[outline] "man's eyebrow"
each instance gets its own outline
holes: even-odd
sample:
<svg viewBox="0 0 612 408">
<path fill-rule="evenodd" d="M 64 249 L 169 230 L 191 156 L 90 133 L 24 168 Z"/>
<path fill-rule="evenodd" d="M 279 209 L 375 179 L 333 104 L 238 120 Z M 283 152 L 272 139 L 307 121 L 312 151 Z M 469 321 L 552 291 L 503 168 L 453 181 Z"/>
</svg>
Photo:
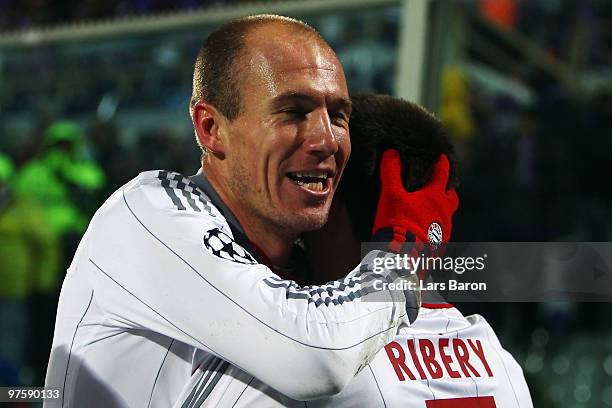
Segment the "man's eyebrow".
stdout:
<svg viewBox="0 0 612 408">
<path fill-rule="evenodd" d="M 316 97 L 308 94 L 296 91 L 288 91 L 274 97 L 272 103 L 277 106 L 287 102 L 298 100 L 304 102 L 309 102 L 314 103 L 317 99 Z"/>
<path fill-rule="evenodd" d="M 273 98 L 272 103 L 274 106 L 278 106 L 288 102 L 295 101 L 307 102 L 312 103 L 316 103 L 318 99 L 317 97 L 309 94 L 297 91 L 287 91 Z M 328 102 L 328 106 L 340 110 L 345 110 L 350 114 L 352 107 L 352 101 L 348 98 L 339 97 L 332 100 Z"/>
</svg>

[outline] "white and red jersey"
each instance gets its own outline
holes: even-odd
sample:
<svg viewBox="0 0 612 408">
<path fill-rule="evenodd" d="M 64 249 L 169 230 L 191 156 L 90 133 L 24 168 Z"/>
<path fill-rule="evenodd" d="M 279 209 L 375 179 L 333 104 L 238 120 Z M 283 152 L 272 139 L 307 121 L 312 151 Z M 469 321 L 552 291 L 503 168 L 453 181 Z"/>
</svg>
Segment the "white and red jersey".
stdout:
<svg viewBox="0 0 612 408">
<path fill-rule="evenodd" d="M 308 402 L 307 407 L 351 407 L 355 406 L 380 407 L 443 408 L 533 408 L 531 397 L 521 368 L 515 360 L 501 345 L 493 330 L 483 317 L 479 315 L 464 317 L 459 310 L 449 305 L 424 305 L 416 321 L 409 327 L 401 327 L 396 339 L 385 346 L 368 366 L 340 393 L 330 398 Z"/>
<path fill-rule="evenodd" d="M 178 403 L 179 396 L 191 393 L 190 383 L 197 368 L 206 371 L 194 393 L 197 402 L 214 405 L 227 394 L 228 398 L 238 398 L 222 379 L 226 372 L 239 370 L 257 378 L 282 393 L 296 399 L 310 399 L 333 394 L 348 382 L 384 345 L 394 338 L 399 325 L 407 321 L 404 301 L 362 302 L 361 275 L 358 270 L 342 280 L 322 286 L 299 287 L 294 281 L 283 280 L 258 259 L 235 218 L 202 176 L 187 177 L 166 171 L 144 172 L 113 194 L 94 216 L 65 277 L 60 296 L 51 355 L 45 386 L 63 388 L 63 400 L 46 402 L 45 406 L 80 407 L 168 407 Z"/>
<path fill-rule="evenodd" d="M 394 340 L 385 346 L 367 366 L 338 394 L 328 398 L 302 402 L 285 397 L 267 385 L 236 368 L 226 365 L 222 374 L 209 364 L 205 364 L 192 378 L 187 392 L 179 399 L 181 403 L 176 407 L 231 407 L 235 408 L 280 406 L 318 408 L 356 407 L 465 408 L 533 408 L 530 394 L 521 368 L 509 353 L 504 350 L 489 324 L 479 315 L 465 317 L 455 308 L 449 305 L 423 305 L 416 320 L 411 327 L 402 327 Z M 217 388 L 226 390 L 225 397 L 232 395 L 231 399 L 211 395 L 209 402 L 199 402 L 198 398 L 212 378 L 223 385 Z M 288 370 L 285 374 L 292 377 L 292 371 Z M 223 362 L 216 362 L 218 367 Z"/>
</svg>

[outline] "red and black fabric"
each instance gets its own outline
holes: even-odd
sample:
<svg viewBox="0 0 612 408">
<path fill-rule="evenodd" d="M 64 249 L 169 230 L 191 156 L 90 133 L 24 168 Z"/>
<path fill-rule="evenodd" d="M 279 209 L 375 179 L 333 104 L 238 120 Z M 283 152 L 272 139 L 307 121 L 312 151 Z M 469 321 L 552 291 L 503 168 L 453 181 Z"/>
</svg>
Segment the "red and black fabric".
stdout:
<svg viewBox="0 0 612 408">
<path fill-rule="evenodd" d="M 458 207 L 459 200 L 455 189 L 446 190 L 449 174 L 449 162 L 447 156 L 442 154 L 434 167 L 429 182 L 421 189 L 411 192 L 406 191 L 403 184 L 401 175 L 402 165 L 399 152 L 390 148 L 383 153 L 380 166 L 381 188 L 373 229 L 373 242 L 387 242 L 387 249 L 397 253 L 401 252 L 406 244 L 415 244 L 415 247 L 435 251 L 444 243 L 449 241 L 452 229 L 452 217 Z"/>
</svg>

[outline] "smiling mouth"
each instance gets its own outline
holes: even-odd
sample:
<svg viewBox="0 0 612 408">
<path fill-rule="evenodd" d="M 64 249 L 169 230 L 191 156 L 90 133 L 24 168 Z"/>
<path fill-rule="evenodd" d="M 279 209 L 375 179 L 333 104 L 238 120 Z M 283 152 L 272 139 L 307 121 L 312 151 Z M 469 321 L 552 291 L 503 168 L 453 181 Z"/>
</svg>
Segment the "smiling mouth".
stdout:
<svg viewBox="0 0 612 408">
<path fill-rule="evenodd" d="M 323 192 L 328 189 L 331 179 L 326 172 L 291 172 L 287 173 L 287 177 L 293 182 L 298 185 L 310 191 L 319 193 Z"/>
</svg>

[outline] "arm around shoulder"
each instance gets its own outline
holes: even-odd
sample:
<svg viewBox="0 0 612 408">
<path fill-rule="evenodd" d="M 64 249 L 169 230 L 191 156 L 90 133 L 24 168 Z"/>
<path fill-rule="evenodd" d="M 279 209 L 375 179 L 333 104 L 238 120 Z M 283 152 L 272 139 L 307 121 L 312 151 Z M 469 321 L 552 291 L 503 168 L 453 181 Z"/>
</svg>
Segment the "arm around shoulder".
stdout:
<svg viewBox="0 0 612 408">
<path fill-rule="evenodd" d="M 299 287 L 295 282 L 282 280 L 263 265 L 257 263 L 234 241 L 221 215 L 156 206 L 151 200 L 157 192 L 138 185 L 132 190 L 128 188 L 97 214 L 88 233 L 89 262 L 97 298 L 110 319 L 132 326 L 154 331 L 210 352 L 245 370 L 279 391 L 298 400 L 318 398 L 339 392 L 376 352 L 395 336 L 396 328 L 405 318 L 405 305 L 401 302 L 361 302 L 359 275 L 321 287 Z"/>
</svg>

